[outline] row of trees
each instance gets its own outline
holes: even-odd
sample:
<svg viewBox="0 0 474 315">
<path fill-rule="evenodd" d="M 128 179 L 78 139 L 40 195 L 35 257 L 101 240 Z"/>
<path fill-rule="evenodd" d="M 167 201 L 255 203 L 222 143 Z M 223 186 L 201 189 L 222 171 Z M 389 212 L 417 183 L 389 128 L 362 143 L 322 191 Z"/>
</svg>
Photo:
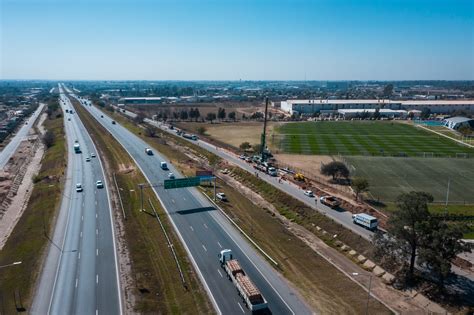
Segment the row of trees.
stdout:
<svg viewBox="0 0 474 315">
<path fill-rule="evenodd" d="M 197 121 L 201 118 L 201 114 L 198 108 L 183 109 L 179 110 L 180 111 L 175 110 L 172 112 L 169 110 L 165 110 L 161 111 L 156 114 L 157 119 L 162 120 L 174 119 L 175 120 L 190 120 Z M 217 113 L 212 112 L 208 112 L 204 118 L 206 120 L 212 122 L 217 119 L 222 120 L 229 119 L 235 121 L 236 119 L 236 112 L 233 111 L 227 114 L 224 108 L 219 107 Z"/>
</svg>

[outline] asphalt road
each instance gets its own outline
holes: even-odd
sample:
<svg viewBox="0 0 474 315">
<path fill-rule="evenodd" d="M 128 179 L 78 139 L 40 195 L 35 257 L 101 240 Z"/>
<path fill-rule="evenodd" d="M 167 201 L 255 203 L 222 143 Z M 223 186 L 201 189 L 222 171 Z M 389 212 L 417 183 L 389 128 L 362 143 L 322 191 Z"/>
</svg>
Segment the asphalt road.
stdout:
<svg viewBox="0 0 474 315">
<path fill-rule="evenodd" d="M 270 312 L 274 314 L 308 314 L 312 312 L 293 289 L 288 284 L 256 251 L 218 210 L 202 194 L 197 188 L 192 188 L 165 190 L 162 185 L 169 172 L 173 172 L 178 179 L 182 176 L 168 161 L 169 171 L 162 170 L 159 166 L 161 161 L 167 160 L 156 151 L 151 157 L 145 153 L 146 143 L 122 126 L 118 124 L 112 125 L 111 118 L 95 107 L 83 100 L 84 106 L 122 145 L 136 162 L 151 184 L 155 185 L 153 189 L 168 213 L 172 223 L 183 243 L 216 309 L 223 314 L 245 314 L 250 313 L 243 303 L 232 283 L 228 280 L 218 261 L 217 254 L 223 249 L 231 249 L 243 268 L 263 294 L 268 303 Z"/>
<path fill-rule="evenodd" d="M 341 208 L 334 210 L 322 204 L 315 198 L 311 198 L 305 195 L 303 190 L 297 186 L 287 181 L 278 182 L 278 177 L 273 177 L 263 172 L 257 171 L 260 178 L 264 180 L 268 183 L 290 195 L 323 214 L 329 217 L 354 232 L 368 240 L 372 240 L 373 232 L 353 223 L 352 218 L 352 213 Z M 241 159 L 234 153 L 218 147 L 200 139 L 196 141 L 184 138 L 182 138 L 188 141 L 199 145 L 203 148 L 232 163 L 251 173 L 255 173 L 256 171 L 251 163 L 248 163 Z M 145 121 L 163 130 L 176 135 L 175 131 L 168 128 L 168 126 L 147 118 L 146 117 Z M 128 111 L 124 113 L 131 117 L 136 117 L 135 113 Z"/>
<path fill-rule="evenodd" d="M 26 119 L 24 124 L 18 131 L 14 137 L 10 139 L 10 141 L 3 149 L 0 153 L 0 169 L 3 169 L 12 155 L 13 155 L 16 150 L 21 142 L 25 139 L 29 131 L 38 117 L 44 107 L 44 104 L 40 103 L 37 109 L 30 118 Z"/>
<path fill-rule="evenodd" d="M 68 161 L 67 176 L 60 210 L 44 267 L 40 278 L 40 282 L 33 302 L 32 313 L 43 314 L 118 314 L 122 313 L 116 261 L 116 255 L 107 183 L 99 157 L 91 158 L 91 162 L 86 162 L 86 158 L 92 153 L 97 154 L 91 139 L 76 113 L 72 114 L 65 113 L 65 126 L 68 150 Z M 60 94 L 62 110 L 73 108 L 65 94 Z M 78 154 L 72 149 L 75 139 L 80 145 L 82 153 Z M 96 186 L 96 180 L 102 180 L 106 188 L 98 189 Z M 83 187 L 83 192 L 76 192 L 76 183 L 81 183 Z"/>
</svg>

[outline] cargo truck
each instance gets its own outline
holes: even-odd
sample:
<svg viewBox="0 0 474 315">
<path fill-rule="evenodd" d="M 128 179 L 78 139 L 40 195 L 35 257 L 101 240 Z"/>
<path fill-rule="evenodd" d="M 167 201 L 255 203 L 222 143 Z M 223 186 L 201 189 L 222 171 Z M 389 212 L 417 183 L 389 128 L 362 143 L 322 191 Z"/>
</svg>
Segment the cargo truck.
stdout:
<svg viewBox="0 0 474 315">
<path fill-rule="evenodd" d="M 378 226 L 378 222 L 377 218 L 374 217 L 364 213 L 358 213 L 360 214 L 356 214 L 352 215 L 353 223 L 356 224 L 360 225 L 370 230 L 376 230 Z"/>
<path fill-rule="evenodd" d="M 79 143 L 75 142 L 73 148 L 74 146 L 74 152 L 77 153 L 81 153 L 81 151 Z"/>
<path fill-rule="evenodd" d="M 320 197 L 320 202 L 325 205 L 333 209 L 339 207 L 341 204 L 340 200 L 337 198 L 333 196 L 331 196 L 327 195 L 329 196 L 324 196 Z"/>
<path fill-rule="evenodd" d="M 266 301 L 263 296 L 241 267 L 237 259 L 234 259 L 231 249 L 224 249 L 218 255 L 221 266 L 225 271 L 230 279 L 238 290 L 239 294 L 243 299 L 245 305 L 253 312 L 260 310 L 266 309 L 268 306 Z"/>
</svg>

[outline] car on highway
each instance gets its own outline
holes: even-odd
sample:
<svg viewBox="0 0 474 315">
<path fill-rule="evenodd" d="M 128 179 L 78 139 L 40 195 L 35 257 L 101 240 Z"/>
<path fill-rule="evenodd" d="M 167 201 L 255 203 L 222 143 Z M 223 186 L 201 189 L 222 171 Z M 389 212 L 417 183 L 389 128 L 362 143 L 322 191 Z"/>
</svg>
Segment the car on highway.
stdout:
<svg viewBox="0 0 474 315">
<path fill-rule="evenodd" d="M 239 156 L 240 159 L 245 160 L 247 156 L 243 154 Z"/>
<path fill-rule="evenodd" d="M 174 173 L 170 172 L 168 175 L 168 178 L 171 179 L 175 179 L 175 177 Z"/>
<path fill-rule="evenodd" d="M 116 124 L 116 122 L 114 121 L 112 121 L 112 124 Z"/>
<path fill-rule="evenodd" d="M 95 153 L 91 153 L 91 157 L 94 158 L 96 157 L 96 154 Z"/>
<path fill-rule="evenodd" d="M 85 161 L 88 162 L 92 161 L 91 160 L 91 158 L 90 157 L 86 157 Z"/>
<path fill-rule="evenodd" d="M 221 192 L 216 194 L 217 199 L 221 200 L 222 201 L 228 201 L 228 200 L 225 194 Z"/>
<path fill-rule="evenodd" d="M 148 155 L 153 155 L 153 151 L 149 148 L 145 148 L 145 153 Z"/>
<path fill-rule="evenodd" d="M 162 170 L 168 170 L 168 167 L 166 162 L 162 162 L 161 161 L 160 166 Z"/>
<path fill-rule="evenodd" d="M 83 191 L 82 184 L 81 183 L 77 183 L 76 186 L 76 192 L 82 192 Z"/>
<path fill-rule="evenodd" d="M 104 185 L 102 181 L 101 180 L 97 180 L 96 185 L 96 187 L 100 189 L 104 187 Z"/>
<path fill-rule="evenodd" d="M 68 121 L 71 121 L 71 118 L 68 118 Z"/>
<path fill-rule="evenodd" d="M 246 157 L 245 160 L 247 163 L 251 163 L 252 162 L 252 158 L 250 157 Z"/>
<path fill-rule="evenodd" d="M 312 198 L 314 197 L 314 193 L 310 190 L 306 190 L 304 193 L 304 195 L 308 196 L 308 197 Z"/>
<path fill-rule="evenodd" d="M 103 118 L 105 116 L 102 115 L 99 117 Z"/>
</svg>

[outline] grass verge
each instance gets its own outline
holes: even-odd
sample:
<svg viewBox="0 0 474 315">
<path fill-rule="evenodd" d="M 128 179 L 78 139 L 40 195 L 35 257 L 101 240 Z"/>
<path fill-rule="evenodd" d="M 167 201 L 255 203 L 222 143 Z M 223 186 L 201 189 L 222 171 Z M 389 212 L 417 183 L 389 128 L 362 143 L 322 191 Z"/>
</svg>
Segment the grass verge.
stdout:
<svg viewBox="0 0 474 315">
<path fill-rule="evenodd" d="M 167 245 L 165 237 L 150 209 L 146 212 L 140 212 L 140 195 L 138 184 L 147 182 L 128 154 L 109 132 L 99 125 L 91 115 L 80 106 L 75 106 L 77 111 L 106 163 L 109 178 L 111 172 L 115 173 L 127 218 L 123 222 L 125 234 L 126 246 L 131 256 L 131 283 L 125 284 L 126 290 L 126 296 L 132 294 L 134 299 L 133 312 L 148 313 L 171 313 L 175 314 L 188 313 L 212 313 L 213 310 L 205 292 L 198 279 L 183 247 L 170 224 L 168 217 L 161 207 L 152 190 L 144 189 L 144 200 L 151 200 L 169 235 L 176 251 L 187 285 L 187 289 L 183 286 L 173 257 Z M 108 181 L 113 184 L 113 178 Z M 112 186 L 111 191 L 116 191 Z M 120 212 L 120 208 L 114 207 Z"/>
<path fill-rule="evenodd" d="M 34 286 L 37 281 L 42 262 L 41 258 L 48 244 L 45 232 L 49 234 L 52 229 L 52 224 L 61 199 L 61 190 L 66 162 L 66 147 L 65 143 L 63 119 L 60 110 L 49 119 L 45 119 L 44 128 L 53 132 L 56 138 L 54 145 L 46 150 L 41 163 L 41 167 L 36 179 L 28 204 L 25 210 L 4 247 L 0 252 L 0 265 L 10 264 L 14 261 L 23 261 L 20 265 L 0 269 L 0 310 L 4 314 L 13 314 L 23 307 L 28 312 L 32 301 Z M 18 300 L 21 295 L 21 304 Z M 17 300 L 15 304 L 15 294 Z"/>
</svg>

